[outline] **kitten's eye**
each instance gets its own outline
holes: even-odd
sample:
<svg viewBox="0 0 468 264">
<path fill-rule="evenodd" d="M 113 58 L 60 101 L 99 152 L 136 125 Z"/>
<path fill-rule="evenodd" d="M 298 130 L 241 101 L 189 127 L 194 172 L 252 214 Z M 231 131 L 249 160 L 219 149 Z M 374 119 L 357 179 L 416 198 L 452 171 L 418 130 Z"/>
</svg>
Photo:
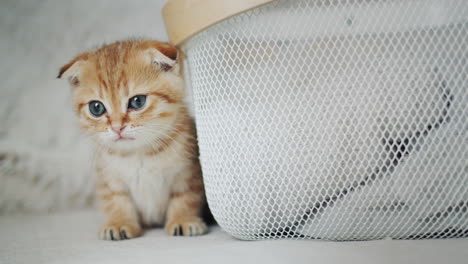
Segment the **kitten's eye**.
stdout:
<svg viewBox="0 0 468 264">
<path fill-rule="evenodd" d="M 89 104 L 89 110 L 93 116 L 98 117 L 102 115 L 106 112 L 106 110 L 104 106 L 101 102 L 97 101 L 91 101 Z"/>
<path fill-rule="evenodd" d="M 133 97 L 129 100 L 128 107 L 130 109 L 139 109 L 143 107 L 145 104 L 147 95 L 138 95 Z"/>
</svg>

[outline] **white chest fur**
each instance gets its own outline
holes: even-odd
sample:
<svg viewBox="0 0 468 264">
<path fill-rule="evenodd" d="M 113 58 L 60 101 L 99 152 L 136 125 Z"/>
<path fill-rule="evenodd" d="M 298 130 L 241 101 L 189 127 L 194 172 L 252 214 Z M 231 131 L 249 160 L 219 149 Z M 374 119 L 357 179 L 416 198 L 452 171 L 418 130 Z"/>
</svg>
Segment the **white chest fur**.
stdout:
<svg viewBox="0 0 468 264">
<path fill-rule="evenodd" d="M 170 199 L 171 193 L 175 191 L 181 191 L 188 187 L 185 178 L 189 176 L 186 173 L 189 163 L 188 159 L 183 157 L 176 151 L 168 151 L 155 155 L 136 154 L 123 157 L 116 155 L 105 155 L 104 159 L 108 168 L 116 174 L 109 177 L 117 177 L 125 186 L 130 193 L 134 203 L 143 222 L 148 225 L 163 224 Z"/>
</svg>

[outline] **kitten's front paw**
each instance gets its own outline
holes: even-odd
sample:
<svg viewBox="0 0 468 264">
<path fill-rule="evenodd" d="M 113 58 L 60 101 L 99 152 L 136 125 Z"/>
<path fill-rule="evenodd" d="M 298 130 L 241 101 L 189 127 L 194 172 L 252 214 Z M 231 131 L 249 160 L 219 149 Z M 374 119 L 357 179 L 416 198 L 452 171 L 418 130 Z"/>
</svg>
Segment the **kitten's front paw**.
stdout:
<svg viewBox="0 0 468 264">
<path fill-rule="evenodd" d="M 178 219 L 168 222 L 165 226 L 165 230 L 169 235 L 174 236 L 193 236 L 202 235 L 207 233 L 208 229 L 205 223 L 201 219 L 197 217 L 192 217 L 194 218 Z"/>
<path fill-rule="evenodd" d="M 110 222 L 108 223 L 104 224 L 99 233 L 100 238 L 104 240 L 123 240 L 138 237 L 141 233 L 141 227 L 137 225 L 130 223 L 119 223 Z"/>
</svg>

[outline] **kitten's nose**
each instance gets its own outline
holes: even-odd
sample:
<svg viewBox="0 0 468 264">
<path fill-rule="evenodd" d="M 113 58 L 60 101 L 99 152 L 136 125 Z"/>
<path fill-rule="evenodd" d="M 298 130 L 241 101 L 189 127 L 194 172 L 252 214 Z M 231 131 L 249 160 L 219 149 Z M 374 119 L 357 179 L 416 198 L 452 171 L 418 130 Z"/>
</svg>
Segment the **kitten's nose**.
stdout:
<svg viewBox="0 0 468 264">
<path fill-rule="evenodd" d="M 117 124 L 112 124 L 111 126 L 112 130 L 118 134 L 119 136 L 125 128 L 126 126 L 119 123 L 115 123 Z"/>
</svg>

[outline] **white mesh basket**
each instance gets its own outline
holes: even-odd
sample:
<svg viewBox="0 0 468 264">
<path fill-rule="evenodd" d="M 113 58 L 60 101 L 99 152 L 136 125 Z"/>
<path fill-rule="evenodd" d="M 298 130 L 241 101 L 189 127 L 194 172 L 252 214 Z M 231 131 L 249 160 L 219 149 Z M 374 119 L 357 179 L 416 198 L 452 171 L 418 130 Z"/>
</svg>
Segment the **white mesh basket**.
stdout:
<svg viewBox="0 0 468 264">
<path fill-rule="evenodd" d="M 387 237 L 402 239 L 463 237 L 468 235 L 468 4 L 465 0 L 387 0 L 322 0 L 283 0 L 272 3 L 231 18 L 196 35 L 183 45 L 187 58 L 186 71 L 193 95 L 203 171 L 209 205 L 219 225 L 233 236 L 244 239 L 283 238 L 312 238 L 336 240 L 377 239 Z"/>
</svg>

